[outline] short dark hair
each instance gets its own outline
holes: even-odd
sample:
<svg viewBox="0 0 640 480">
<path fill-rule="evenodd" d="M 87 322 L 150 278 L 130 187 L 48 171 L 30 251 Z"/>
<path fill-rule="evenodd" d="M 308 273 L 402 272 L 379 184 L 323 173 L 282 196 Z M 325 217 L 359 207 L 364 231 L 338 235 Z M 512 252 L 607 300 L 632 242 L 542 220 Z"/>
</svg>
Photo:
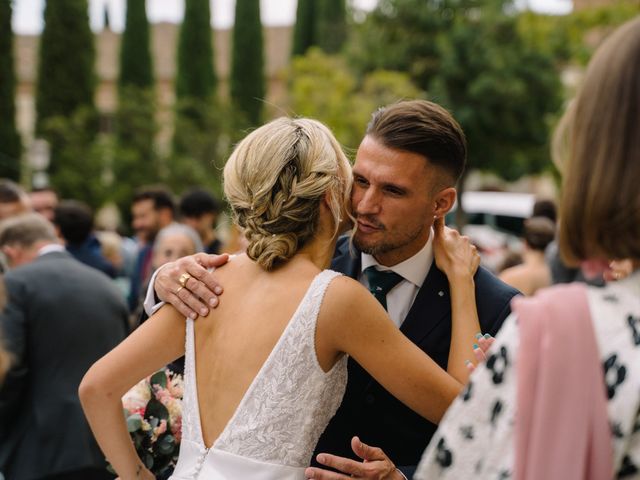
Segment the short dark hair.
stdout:
<svg viewBox="0 0 640 480">
<path fill-rule="evenodd" d="M 466 139 L 463 130 L 450 113 L 442 107 L 432 102 L 424 100 L 412 100 L 399 102 L 382 108 L 373 113 L 372 118 L 367 128 L 366 135 L 370 136 L 389 148 L 411 152 L 424 156 L 430 163 L 443 169 L 452 177 L 453 183 L 458 181 L 465 168 L 467 153 Z"/>
<path fill-rule="evenodd" d="M 82 202 L 74 200 L 63 200 L 54 210 L 54 216 L 53 223 L 58 227 L 63 238 L 70 244 L 82 244 L 88 237 L 93 229 L 94 223 L 93 213 L 90 207 Z"/>
<path fill-rule="evenodd" d="M 557 209 L 556 205 L 554 201 L 549 199 L 542 199 L 535 202 L 533 208 L 532 217 L 545 217 L 552 221 L 555 224 L 557 220 Z"/>
<path fill-rule="evenodd" d="M 555 225 L 549 218 L 541 216 L 537 217 L 532 217 L 524 221 L 524 238 L 528 246 L 533 250 L 544 251 L 549 244 L 555 239 Z"/>
<path fill-rule="evenodd" d="M 144 187 L 138 190 L 135 194 L 132 201 L 133 204 L 146 200 L 152 200 L 155 210 L 170 209 L 172 213 L 175 213 L 175 204 L 172 193 L 164 186 L 154 186 L 150 187 Z"/>
<path fill-rule="evenodd" d="M 196 188 L 184 193 L 180 201 L 179 209 L 182 216 L 190 218 L 198 218 L 205 214 L 210 213 L 216 214 L 220 212 L 220 204 L 210 192 L 201 188 Z"/>
<path fill-rule="evenodd" d="M 7 179 L 0 179 L 0 203 L 13 203 L 21 201 L 24 197 L 25 193 L 19 185 L 12 181 Z"/>
</svg>

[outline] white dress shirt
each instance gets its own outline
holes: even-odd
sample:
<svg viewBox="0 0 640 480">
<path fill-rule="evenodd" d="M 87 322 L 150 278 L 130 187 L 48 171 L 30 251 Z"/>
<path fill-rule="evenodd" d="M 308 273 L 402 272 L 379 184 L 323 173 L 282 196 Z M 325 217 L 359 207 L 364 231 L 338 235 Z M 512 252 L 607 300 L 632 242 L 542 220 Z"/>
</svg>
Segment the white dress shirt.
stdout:
<svg viewBox="0 0 640 480">
<path fill-rule="evenodd" d="M 362 267 L 359 280 L 365 287 L 369 288 L 368 279 L 364 273 L 365 269 L 372 266 L 381 271 L 388 270 L 392 271 L 403 277 L 402 281 L 387 293 L 387 308 L 390 318 L 398 327 L 402 325 L 433 263 L 433 231 L 422 249 L 413 256 L 391 267 L 381 266 L 372 255 L 361 253 L 361 259 Z"/>
</svg>

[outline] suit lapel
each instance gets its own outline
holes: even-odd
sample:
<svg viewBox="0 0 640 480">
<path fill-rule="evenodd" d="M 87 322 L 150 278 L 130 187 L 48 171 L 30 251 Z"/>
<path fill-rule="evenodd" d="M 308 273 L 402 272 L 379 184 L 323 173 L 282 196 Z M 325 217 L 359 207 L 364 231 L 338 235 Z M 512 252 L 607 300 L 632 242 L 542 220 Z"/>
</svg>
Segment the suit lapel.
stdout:
<svg viewBox="0 0 640 480">
<path fill-rule="evenodd" d="M 361 263 L 361 252 L 354 247 L 350 248 L 349 236 L 344 236 L 339 239 L 332 262 L 331 267 L 332 270 L 340 272 L 356 280 L 357 281 L 360 275 Z"/>
<path fill-rule="evenodd" d="M 434 262 L 411 308 L 400 329 L 402 333 L 406 336 L 414 343 L 418 344 L 437 326 L 451 316 L 451 309 L 449 287 L 448 281 L 445 275 L 436 267 Z"/>
</svg>

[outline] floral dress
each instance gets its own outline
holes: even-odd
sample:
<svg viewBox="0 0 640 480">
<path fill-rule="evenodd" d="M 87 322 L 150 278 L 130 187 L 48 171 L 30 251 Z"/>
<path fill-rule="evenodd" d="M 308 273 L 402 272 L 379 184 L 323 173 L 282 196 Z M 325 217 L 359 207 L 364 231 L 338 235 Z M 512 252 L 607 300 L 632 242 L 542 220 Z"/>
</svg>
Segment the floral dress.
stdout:
<svg viewBox="0 0 640 480">
<path fill-rule="evenodd" d="M 516 375 L 520 338 L 517 318 L 513 313 L 505 322 L 493 345 L 486 363 L 477 368 L 467 386 L 447 412 L 423 456 L 415 475 L 415 480 L 440 479 L 467 479 L 474 478 L 504 480 L 513 478 L 515 460 L 514 439 L 514 421 L 516 413 L 517 379 Z M 612 283 L 602 288 L 588 287 L 588 302 L 604 372 L 608 411 L 613 441 L 615 479 L 640 479 L 640 273 L 636 272 L 627 279 Z"/>
</svg>

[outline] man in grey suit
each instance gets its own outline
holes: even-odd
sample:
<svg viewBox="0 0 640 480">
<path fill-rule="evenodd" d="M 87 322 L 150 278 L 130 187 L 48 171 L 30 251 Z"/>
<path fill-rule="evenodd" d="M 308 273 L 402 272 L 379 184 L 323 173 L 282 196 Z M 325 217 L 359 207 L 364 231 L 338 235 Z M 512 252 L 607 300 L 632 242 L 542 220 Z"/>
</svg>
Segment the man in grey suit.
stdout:
<svg viewBox="0 0 640 480">
<path fill-rule="evenodd" d="M 58 242 L 53 226 L 39 214 L 31 213 L 9 218 L 0 224 L 0 247 L 8 259 L 11 269 L 5 276 L 9 302 L 0 316 L 0 322 L 6 345 L 13 358 L 6 380 L 0 389 L 0 471 L 9 480 L 47 479 L 84 480 L 113 478 L 106 470 L 105 460 L 92 435 L 79 402 L 77 391 L 83 375 L 94 362 L 113 348 L 126 337 L 128 312 L 124 299 L 106 275 L 73 259 Z"/>
</svg>

